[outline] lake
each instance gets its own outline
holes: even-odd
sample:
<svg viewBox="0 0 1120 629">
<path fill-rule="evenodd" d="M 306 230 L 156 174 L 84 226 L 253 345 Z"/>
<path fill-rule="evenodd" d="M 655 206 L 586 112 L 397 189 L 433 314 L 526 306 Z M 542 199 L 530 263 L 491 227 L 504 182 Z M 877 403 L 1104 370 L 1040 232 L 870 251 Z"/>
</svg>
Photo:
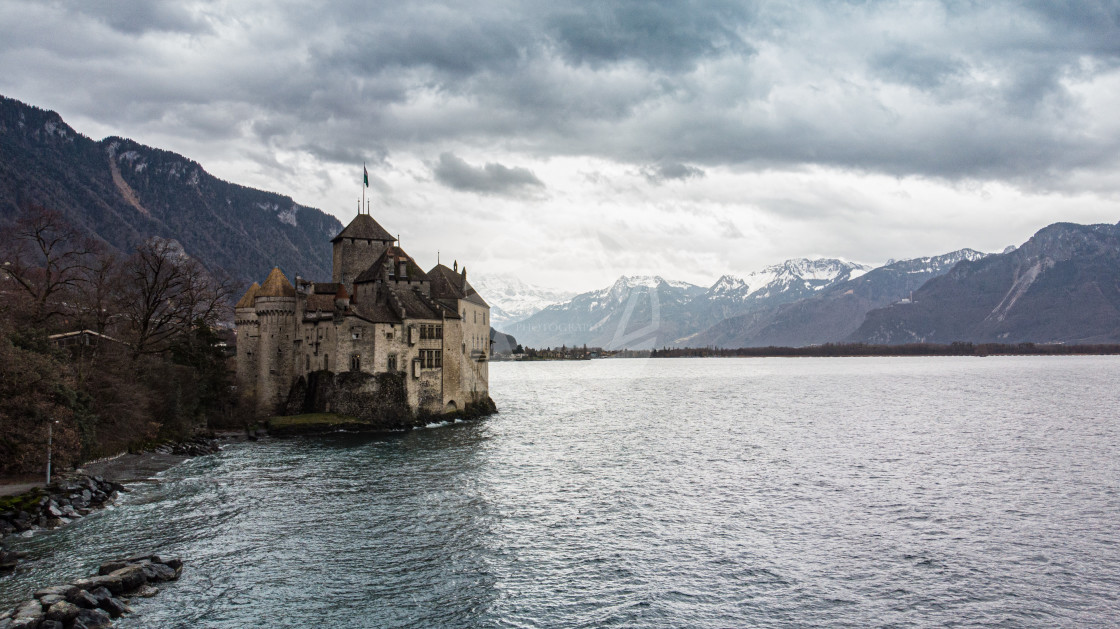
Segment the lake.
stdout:
<svg viewBox="0 0 1120 629">
<path fill-rule="evenodd" d="M 152 599 L 133 599 L 134 614 L 117 627 L 538 627 L 1055 626 L 1120 625 L 1120 357 L 925 358 L 664 359 L 492 364 L 491 387 L 500 415 L 390 436 L 340 435 L 228 445 L 220 454 L 188 461 L 124 497 L 118 507 L 15 544 L 38 558 L 17 574 L 0 580 L 0 601 L 8 606 L 36 587 L 86 575 L 101 561 L 144 549 L 185 559 L 183 577 Z"/>
</svg>

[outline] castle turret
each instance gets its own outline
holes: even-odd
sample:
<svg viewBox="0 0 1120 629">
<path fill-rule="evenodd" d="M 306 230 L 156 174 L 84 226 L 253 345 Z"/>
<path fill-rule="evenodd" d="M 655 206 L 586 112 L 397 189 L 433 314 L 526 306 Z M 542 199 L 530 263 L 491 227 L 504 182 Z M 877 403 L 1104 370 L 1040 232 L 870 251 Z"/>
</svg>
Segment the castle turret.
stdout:
<svg viewBox="0 0 1120 629">
<path fill-rule="evenodd" d="M 255 296 L 254 309 L 258 322 L 259 331 L 256 392 L 257 396 L 257 413 L 264 415 L 276 413 L 290 386 L 295 368 L 294 341 L 298 338 L 297 317 L 297 292 L 279 268 L 274 268 Z"/>
<path fill-rule="evenodd" d="M 337 283 L 350 284 L 386 251 L 385 250 L 396 240 L 368 214 L 360 214 L 332 240 L 333 250 L 333 261 L 332 282 Z"/>
<path fill-rule="evenodd" d="M 235 321 L 237 340 L 236 368 L 238 385 L 240 394 L 247 399 L 255 399 L 257 380 L 257 360 L 259 356 L 259 324 L 254 305 L 255 299 L 260 290 L 260 285 L 254 282 L 247 291 L 235 305 Z"/>
</svg>

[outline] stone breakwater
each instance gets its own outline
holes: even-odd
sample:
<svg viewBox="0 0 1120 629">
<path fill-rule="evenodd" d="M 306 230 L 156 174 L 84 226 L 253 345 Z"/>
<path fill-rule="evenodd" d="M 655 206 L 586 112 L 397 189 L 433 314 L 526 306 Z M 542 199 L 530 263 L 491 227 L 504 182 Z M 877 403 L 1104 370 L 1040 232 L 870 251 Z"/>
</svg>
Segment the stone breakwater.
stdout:
<svg viewBox="0 0 1120 629">
<path fill-rule="evenodd" d="M 118 493 L 129 491 L 122 485 L 105 479 L 99 476 L 84 476 L 61 481 L 50 485 L 44 490 L 38 490 L 16 498 L 10 507 L 0 513 L 0 538 L 28 531 L 57 528 L 85 516 L 117 499 Z M 13 569 L 22 554 L 0 549 L 0 572 Z"/>
<path fill-rule="evenodd" d="M 159 592 L 154 584 L 178 579 L 182 570 L 183 562 L 177 558 L 165 558 L 150 554 L 102 564 L 96 575 L 78 580 L 70 584 L 45 588 L 34 592 L 33 598 L 6 612 L 0 612 L 0 629 L 94 629 L 111 626 L 112 620 L 132 611 L 128 606 L 129 596 L 151 597 Z"/>
</svg>

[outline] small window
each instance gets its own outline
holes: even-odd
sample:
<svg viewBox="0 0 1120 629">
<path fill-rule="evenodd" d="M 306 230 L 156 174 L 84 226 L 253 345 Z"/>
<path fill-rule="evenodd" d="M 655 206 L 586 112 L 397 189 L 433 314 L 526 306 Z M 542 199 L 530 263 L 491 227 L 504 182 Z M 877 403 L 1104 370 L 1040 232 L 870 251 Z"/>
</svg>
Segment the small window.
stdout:
<svg viewBox="0 0 1120 629">
<path fill-rule="evenodd" d="M 361 370 L 361 363 L 360 354 L 354 354 L 351 356 L 350 371 L 357 372 Z"/>
<path fill-rule="evenodd" d="M 389 354 L 387 358 L 387 370 L 391 372 L 397 371 L 397 356 L 394 354 Z"/>
<path fill-rule="evenodd" d="M 359 340 L 361 337 L 361 329 L 359 328 L 352 328 L 351 332 L 351 336 L 352 340 Z"/>
<path fill-rule="evenodd" d="M 394 333 L 391 331 L 387 332 L 386 333 L 386 339 L 391 341 L 394 337 Z"/>
</svg>

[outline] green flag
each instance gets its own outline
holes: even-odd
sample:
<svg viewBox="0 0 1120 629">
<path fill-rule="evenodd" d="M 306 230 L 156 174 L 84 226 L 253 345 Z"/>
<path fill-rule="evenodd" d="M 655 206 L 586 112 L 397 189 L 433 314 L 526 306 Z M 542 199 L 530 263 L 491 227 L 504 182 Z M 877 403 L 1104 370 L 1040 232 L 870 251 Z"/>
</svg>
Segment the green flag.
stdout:
<svg viewBox="0 0 1120 629">
<path fill-rule="evenodd" d="M 368 172 L 364 164 L 363 166 L 363 176 L 364 184 L 367 189 L 369 185 Z"/>
</svg>

